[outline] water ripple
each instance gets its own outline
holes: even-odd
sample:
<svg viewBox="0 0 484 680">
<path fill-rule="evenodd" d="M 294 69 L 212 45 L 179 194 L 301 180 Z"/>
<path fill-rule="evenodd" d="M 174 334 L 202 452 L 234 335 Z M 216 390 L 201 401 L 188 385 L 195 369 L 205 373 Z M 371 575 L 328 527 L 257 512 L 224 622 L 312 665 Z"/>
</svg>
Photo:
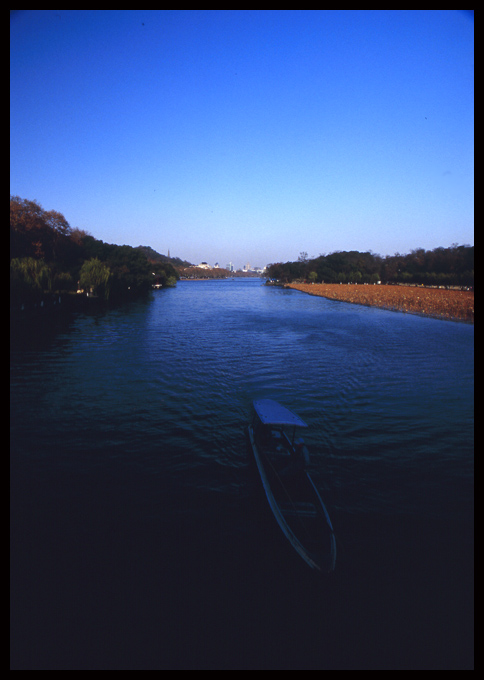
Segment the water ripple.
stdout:
<svg viewBox="0 0 484 680">
<path fill-rule="evenodd" d="M 307 420 L 310 426 L 307 436 L 318 480 L 333 489 L 333 502 L 341 508 L 403 508 L 411 501 L 418 506 L 433 503 L 420 495 L 419 475 L 427 478 L 434 473 L 442 488 L 448 488 L 456 475 L 466 481 L 472 476 L 473 370 L 473 327 L 338 303 L 290 291 L 261 286 L 258 281 L 182 283 L 177 288 L 154 295 L 151 301 L 92 316 L 78 315 L 67 329 L 37 349 L 12 351 L 12 434 L 19 452 L 81 467 L 107 465 L 112 461 L 150 470 L 188 487 L 233 493 L 243 487 L 247 456 L 243 431 L 254 398 L 269 397 L 280 400 Z M 29 427 L 25 427 L 25 413 L 29 413 Z"/>
</svg>

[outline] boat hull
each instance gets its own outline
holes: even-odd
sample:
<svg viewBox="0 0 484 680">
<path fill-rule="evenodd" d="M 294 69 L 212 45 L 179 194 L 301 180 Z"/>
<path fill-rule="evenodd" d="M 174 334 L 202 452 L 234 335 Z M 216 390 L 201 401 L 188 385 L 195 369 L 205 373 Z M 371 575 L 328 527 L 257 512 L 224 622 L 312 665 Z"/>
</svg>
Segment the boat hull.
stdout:
<svg viewBox="0 0 484 680">
<path fill-rule="evenodd" d="M 264 492 L 273 514 L 282 532 L 295 550 L 313 570 L 330 572 L 334 570 L 336 557 L 336 544 L 332 524 L 325 506 L 311 478 L 305 468 L 292 470 L 286 453 L 279 456 L 272 456 L 257 443 L 253 427 L 249 425 L 248 434 L 250 445 L 261 480 Z"/>
</svg>

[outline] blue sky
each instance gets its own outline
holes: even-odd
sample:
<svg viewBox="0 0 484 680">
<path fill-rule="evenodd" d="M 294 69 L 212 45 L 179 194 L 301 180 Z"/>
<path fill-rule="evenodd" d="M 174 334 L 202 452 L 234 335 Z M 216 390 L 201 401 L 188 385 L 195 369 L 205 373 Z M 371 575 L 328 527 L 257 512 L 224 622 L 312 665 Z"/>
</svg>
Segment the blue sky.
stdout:
<svg viewBox="0 0 484 680">
<path fill-rule="evenodd" d="M 108 243 L 143 245 L 194 262 L 263 266 L 269 262 L 296 260 L 302 250 L 313 256 L 338 250 L 371 250 L 382 255 L 474 242 L 474 21 L 468 10 L 22 10 L 11 16 L 11 194 L 39 201 L 46 210 L 60 210 L 71 224 Z"/>
</svg>

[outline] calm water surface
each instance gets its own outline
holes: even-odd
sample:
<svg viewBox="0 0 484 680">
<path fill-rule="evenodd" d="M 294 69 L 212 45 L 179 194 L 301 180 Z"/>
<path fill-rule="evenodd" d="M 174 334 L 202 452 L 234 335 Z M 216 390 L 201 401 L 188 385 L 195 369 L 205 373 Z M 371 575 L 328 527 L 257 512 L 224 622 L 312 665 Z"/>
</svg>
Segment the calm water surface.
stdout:
<svg viewBox="0 0 484 680">
<path fill-rule="evenodd" d="M 42 323 L 41 329 L 13 328 L 11 344 L 12 668 L 195 669 L 472 668 L 473 369 L 474 327 L 336 302 L 241 279 L 233 281 L 179 282 L 175 289 L 156 291 L 148 301 Z M 253 398 L 276 398 L 306 419 L 312 474 L 326 501 L 338 539 L 337 572 L 330 581 L 317 580 L 279 538 L 266 509 L 247 452 L 244 427 L 250 417 Z"/>
</svg>

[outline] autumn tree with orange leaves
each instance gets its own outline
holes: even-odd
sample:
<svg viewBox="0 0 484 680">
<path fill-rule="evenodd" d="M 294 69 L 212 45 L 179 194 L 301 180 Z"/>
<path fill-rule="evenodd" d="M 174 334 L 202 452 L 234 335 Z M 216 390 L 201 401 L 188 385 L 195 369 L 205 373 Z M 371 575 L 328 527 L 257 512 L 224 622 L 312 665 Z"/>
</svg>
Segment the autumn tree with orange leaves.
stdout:
<svg viewBox="0 0 484 680">
<path fill-rule="evenodd" d="M 47 261 L 53 260 L 61 246 L 61 242 L 70 236 L 72 230 L 67 220 L 61 213 L 54 210 L 45 211 L 38 202 L 22 198 L 13 195 L 10 200 L 10 250 L 11 258 L 26 257 L 33 257 Z"/>
</svg>

